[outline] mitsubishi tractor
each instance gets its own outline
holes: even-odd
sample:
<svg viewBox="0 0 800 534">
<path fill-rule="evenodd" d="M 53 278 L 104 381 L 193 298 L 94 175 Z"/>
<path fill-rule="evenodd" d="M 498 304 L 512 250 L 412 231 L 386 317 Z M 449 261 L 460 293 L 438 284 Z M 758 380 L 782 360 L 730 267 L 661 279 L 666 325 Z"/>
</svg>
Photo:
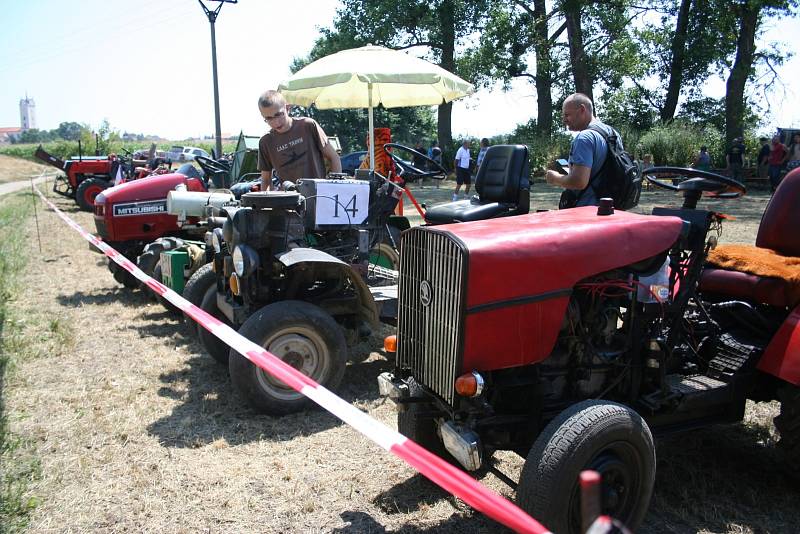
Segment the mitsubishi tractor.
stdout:
<svg viewBox="0 0 800 534">
<path fill-rule="evenodd" d="M 189 274 L 206 263 L 196 249 L 203 246 L 203 239 L 207 229 L 204 224 L 206 218 L 200 216 L 180 218 L 180 213 L 171 214 L 167 210 L 167 197 L 169 192 L 179 188 L 192 192 L 206 193 L 217 188 L 229 188 L 235 195 L 250 189 L 252 179 L 256 176 L 255 165 L 257 138 L 240 135 L 235 154 L 231 160 L 216 160 L 200 157 L 195 158 L 200 170 L 188 163 L 183 165 L 174 172 L 126 182 L 102 191 L 96 196 L 93 210 L 97 235 L 139 266 L 148 275 L 156 274 L 161 251 L 194 248 L 192 253 L 195 260 Z M 130 288 L 139 287 L 139 281 L 114 262 L 109 262 L 109 268 L 118 282 Z"/>
<path fill-rule="evenodd" d="M 379 375 L 379 392 L 396 403 L 398 431 L 427 449 L 470 472 L 492 471 L 515 488 L 517 503 L 555 533 L 581 533 L 578 473 L 589 468 L 602 474 L 602 511 L 636 530 L 645 516 L 655 483 L 655 436 L 716 424 L 742 421 L 746 401 L 780 401 L 780 414 L 774 419 L 787 474 L 800 475 L 800 284 L 796 266 L 800 260 L 800 168 L 787 175 L 766 207 L 754 246 L 717 245 L 725 216 L 697 204 L 705 195 L 723 199 L 743 196 L 746 187 L 734 179 L 694 169 L 660 167 L 644 171 L 651 184 L 683 194 L 682 206 L 656 208 L 648 215 L 615 210 L 609 198 L 599 205 L 464 223 L 411 228 L 401 236 L 396 335 L 386 339 L 385 347 L 396 354 L 394 371 Z M 513 451 L 525 459 L 518 481 L 501 472 L 491 459 L 495 451 Z"/>
</svg>

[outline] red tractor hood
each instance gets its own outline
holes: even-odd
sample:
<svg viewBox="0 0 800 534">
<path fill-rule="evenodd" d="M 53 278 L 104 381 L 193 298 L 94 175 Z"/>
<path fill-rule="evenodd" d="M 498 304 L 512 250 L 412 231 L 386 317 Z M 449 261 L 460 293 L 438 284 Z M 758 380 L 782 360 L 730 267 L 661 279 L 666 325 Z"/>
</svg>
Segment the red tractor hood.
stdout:
<svg viewBox="0 0 800 534">
<path fill-rule="evenodd" d="M 155 199 L 165 199 L 169 191 L 174 190 L 177 185 L 186 184 L 189 190 L 205 190 L 202 186 L 198 189 L 199 180 L 189 178 L 181 173 L 173 173 L 148 177 L 123 183 L 103 191 L 102 194 L 107 204 Z"/>
<path fill-rule="evenodd" d="M 467 306 L 472 307 L 499 300 L 536 295 L 562 290 L 569 290 L 579 281 L 589 276 L 640 261 L 668 249 L 679 237 L 683 223 L 680 218 L 643 215 L 620 211 L 608 216 L 597 216 L 597 207 L 592 206 L 467 223 L 438 226 L 435 230 L 448 232 L 462 242 L 468 252 L 469 288 Z"/>
<path fill-rule="evenodd" d="M 432 231 L 448 233 L 463 244 L 467 254 L 467 269 L 463 371 L 505 368 L 534 363 L 544 359 L 552 352 L 573 287 L 585 278 L 646 259 L 670 248 L 680 236 L 683 223 L 681 218 L 643 215 L 620 211 L 608 216 L 598 216 L 596 206 L 432 227 Z"/>
</svg>

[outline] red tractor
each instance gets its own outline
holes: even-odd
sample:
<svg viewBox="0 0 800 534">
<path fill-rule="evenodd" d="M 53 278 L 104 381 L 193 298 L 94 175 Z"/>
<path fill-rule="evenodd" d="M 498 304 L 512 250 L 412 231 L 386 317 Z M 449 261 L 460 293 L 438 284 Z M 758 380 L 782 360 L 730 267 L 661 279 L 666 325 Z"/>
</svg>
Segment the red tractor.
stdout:
<svg viewBox="0 0 800 534">
<path fill-rule="evenodd" d="M 113 154 L 106 156 L 83 156 L 79 143 L 79 158 L 71 158 L 65 162 L 59 158 L 50 154 L 40 145 L 33 155 L 44 162 L 64 171 L 64 175 L 57 176 L 52 190 L 61 195 L 74 199 L 83 211 L 92 211 L 95 198 L 102 191 L 114 185 L 118 178 L 121 182 L 169 172 L 172 163 L 160 158 L 149 160 L 134 159 L 133 154 L 124 149 L 128 157 Z"/>
<path fill-rule="evenodd" d="M 80 208 L 85 211 L 91 211 L 94 199 L 101 191 L 113 185 L 114 180 L 119 163 L 116 156 L 83 156 L 79 147 L 79 156 L 65 161 L 46 152 L 40 144 L 33 156 L 61 170 L 66 174 L 57 176 L 53 187 L 53 191 L 64 196 L 75 199 Z"/>
<path fill-rule="evenodd" d="M 703 194 L 729 199 L 745 193 L 742 183 L 701 170 L 664 168 L 648 169 L 648 179 L 657 186 L 683 193 L 682 207 L 655 208 L 650 216 L 613 210 L 607 198 L 601 205 L 457 224 L 414 228 L 402 233 L 396 338 L 387 338 L 386 350 L 396 351 L 395 371 L 379 376 L 380 393 L 396 402 L 399 431 L 431 451 L 470 471 L 489 470 L 516 487 L 518 504 L 556 533 L 581 533 L 578 473 L 589 468 L 602 474 L 603 512 L 637 529 L 646 514 L 655 481 L 654 436 L 743 419 L 746 400 L 782 402 L 776 422 L 787 473 L 800 475 L 800 288 L 796 277 L 779 276 L 780 268 L 800 259 L 800 168 L 786 176 L 764 212 L 755 247 L 716 245 L 724 216 L 696 205 Z M 493 465 L 490 457 L 497 450 L 513 450 L 525 459 L 518 485 Z M 684 178 L 677 186 L 666 180 Z"/>
</svg>

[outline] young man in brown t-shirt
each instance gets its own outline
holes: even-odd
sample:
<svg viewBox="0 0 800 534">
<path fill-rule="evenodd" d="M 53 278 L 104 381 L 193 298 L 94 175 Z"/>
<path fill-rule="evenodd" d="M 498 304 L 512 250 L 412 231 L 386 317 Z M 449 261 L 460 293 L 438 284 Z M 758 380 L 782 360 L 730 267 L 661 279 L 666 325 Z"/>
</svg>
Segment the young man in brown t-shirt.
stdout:
<svg viewBox="0 0 800 534">
<path fill-rule="evenodd" d="M 323 159 L 328 161 L 331 172 L 341 172 L 341 161 L 335 149 L 329 142 L 325 133 L 315 120 L 305 117 L 293 118 L 289 116 L 289 110 L 283 95 L 271 89 L 260 96 L 258 103 L 260 113 L 271 129 L 259 142 L 258 169 L 261 173 L 261 191 L 271 190 L 271 171 L 275 169 L 281 181 L 296 181 L 301 178 L 324 178 L 326 174 Z"/>
</svg>

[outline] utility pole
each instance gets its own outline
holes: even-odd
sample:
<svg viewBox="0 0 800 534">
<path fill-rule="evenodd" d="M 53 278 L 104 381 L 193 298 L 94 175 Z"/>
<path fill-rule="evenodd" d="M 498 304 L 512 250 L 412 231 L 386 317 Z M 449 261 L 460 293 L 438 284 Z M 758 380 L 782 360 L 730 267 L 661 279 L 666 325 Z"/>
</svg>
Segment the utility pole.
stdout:
<svg viewBox="0 0 800 534">
<path fill-rule="evenodd" d="M 212 0 L 220 3 L 215 9 L 211 10 L 204 4 L 202 0 L 198 0 L 206 15 L 210 23 L 211 35 L 212 66 L 214 99 L 215 111 L 215 128 L 216 150 L 216 157 L 219 158 L 222 154 L 221 131 L 220 118 L 219 97 L 216 52 L 215 23 L 218 15 L 224 3 L 230 3 L 235 4 L 239 0 Z"/>
</svg>

